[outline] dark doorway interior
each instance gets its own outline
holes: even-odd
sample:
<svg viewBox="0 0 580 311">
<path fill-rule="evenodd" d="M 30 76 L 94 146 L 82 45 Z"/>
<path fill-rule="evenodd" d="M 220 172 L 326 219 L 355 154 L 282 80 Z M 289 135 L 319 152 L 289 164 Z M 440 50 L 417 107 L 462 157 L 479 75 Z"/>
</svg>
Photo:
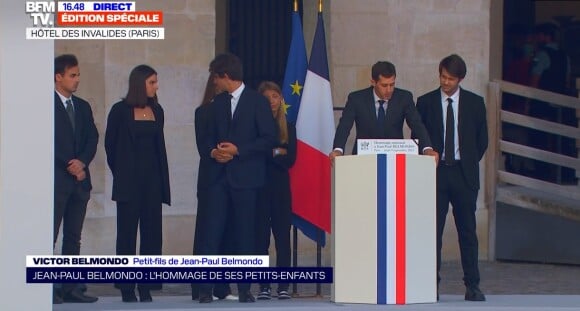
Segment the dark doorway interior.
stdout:
<svg viewBox="0 0 580 311">
<path fill-rule="evenodd" d="M 534 26 L 540 23 L 548 22 L 553 24 L 557 27 L 556 40 L 559 46 L 569 58 L 570 64 L 570 80 L 567 86 L 570 95 L 575 96 L 576 92 L 575 87 L 575 79 L 580 77 L 580 2 L 564 1 L 512 0 L 504 0 L 504 51 L 503 55 L 504 73 L 504 77 L 506 67 L 513 58 L 514 54 L 513 49 L 523 42 L 517 42 L 517 40 L 525 40 L 523 34 L 529 34 L 533 32 Z M 531 46 L 535 42 L 529 42 Z M 563 3 L 568 6 L 562 6 Z"/>
<path fill-rule="evenodd" d="M 570 1 L 504 0 L 503 80 L 570 96 L 577 96 L 575 82 L 580 76 L 580 3 Z M 575 251 L 570 245 L 578 245 L 578 221 L 561 212 L 568 203 L 564 200 L 557 200 L 553 206 L 551 194 L 542 199 L 526 192 L 526 197 L 531 201 L 544 202 L 545 211 L 538 211 L 505 203 L 498 203 L 496 214 L 496 258 L 500 260 L 509 260 L 551 263 L 580 264 L 580 252 Z M 502 139 L 510 142 L 577 158 L 576 141 L 573 139 L 509 123 L 502 123 Z M 577 185 L 577 179 L 573 169 L 521 156 L 506 153 L 505 171 L 560 185 Z M 549 103 L 505 93 L 501 101 L 503 110 L 573 127 L 578 125 L 576 110 L 554 106 Z M 535 26 L 544 23 L 552 23 L 556 40 L 549 42 L 534 32 Z M 564 87 L 552 88 L 550 83 L 533 83 L 533 73 L 537 76 L 553 78 L 550 82 L 562 85 L 565 79 L 561 79 L 568 71 L 561 64 L 566 64 L 566 56 L 569 62 L 569 79 Z M 539 54 L 548 52 L 550 61 L 547 66 L 542 66 Z M 536 32 L 542 33 L 542 27 L 537 27 Z"/>
<path fill-rule="evenodd" d="M 564 7 L 562 1 L 544 1 L 512 0 L 504 2 L 503 80 L 570 96 L 577 96 L 575 81 L 580 75 L 580 5 L 570 2 Z M 577 147 L 574 139 L 510 124 L 503 124 L 503 138 L 508 141 L 576 158 L 577 154 Z M 575 109 L 558 107 L 548 103 L 508 94 L 504 94 L 502 105 L 505 110 L 560 124 L 576 127 L 578 123 Z M 561 167 L 551 163 L 529 159 L 514 155 L 507 155 L 506 171 L 558 184 L 577 184 L 575 170 L 567 167 Z M 549 40 L 545 37 L 550 33 Z"/>
<path fill-rule="evenodd" d="M 262 80 L 270 80 L 282 85 L 291 36 L 291 15 L 293 8 L 293 2 L 289 0 L 284 1 L 276 0 L 229 0 L 229 31 L 228 50 L 241 58 L 244 66 L 244 81 L 250 87 L 255 89 Z M 299 8 L 302 8 L 302 0 L 299 0 Z"/>
</svg>

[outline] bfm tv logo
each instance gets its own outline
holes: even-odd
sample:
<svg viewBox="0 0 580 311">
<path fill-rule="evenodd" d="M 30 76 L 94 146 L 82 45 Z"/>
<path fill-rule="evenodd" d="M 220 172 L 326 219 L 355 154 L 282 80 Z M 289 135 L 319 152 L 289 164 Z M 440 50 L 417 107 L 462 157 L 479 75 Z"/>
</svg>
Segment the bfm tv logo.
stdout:
<svg viewBox="0 0 580 311">
<path fill-rule="evenodd" d="M 27 1 L 25 4 L 25 12 L 32 18 L 33 26 L 38 27 L 54 26 L 55 2 L 49 1 Z"/>
</svg>

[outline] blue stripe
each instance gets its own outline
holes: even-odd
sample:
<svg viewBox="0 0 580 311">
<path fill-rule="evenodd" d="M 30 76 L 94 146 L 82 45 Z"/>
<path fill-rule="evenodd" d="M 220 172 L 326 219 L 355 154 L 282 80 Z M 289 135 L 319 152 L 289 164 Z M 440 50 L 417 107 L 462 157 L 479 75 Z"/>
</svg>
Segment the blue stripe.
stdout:
<svg viewBox="0 0 580 311">
<path fill-rule="evenodd" d="M 322 15 L 319 11 L 318 16 L 317 24 L 313 41 L 313 44 L 310 57 L 310 61 L 307 69 L 330 82 L 327 55 L 325 35 L 324 24 Z"/>
<path fill-rule="evenodd" d="M 386 199 L 387 181 L 387 156 L 383 154 L 379 154 L 377 157 L 377 304 L 386 304 L 387 276 L 387 252 L 386 248 L 387 242 L 387 227 L 386 223 L 387 213 L 387 203 Z"/>
</svg>

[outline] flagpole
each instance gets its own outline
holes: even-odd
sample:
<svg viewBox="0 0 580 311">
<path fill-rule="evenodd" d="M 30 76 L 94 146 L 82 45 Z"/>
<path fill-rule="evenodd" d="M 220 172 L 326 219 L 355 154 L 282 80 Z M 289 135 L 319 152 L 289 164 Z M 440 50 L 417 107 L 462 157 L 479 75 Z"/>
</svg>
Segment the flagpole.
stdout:
<svg viewBox="0 0 580 311">
<path fill-rule="evenodd" d="M 317 234 L 318 236 L 316 244 L 317 244 L 317 267 L 321 268 L 321 256 L 322 258 L 321 249 L 322 249 L 321 245 L 319 241 L 321 240 L 322 236 L 324 233 L 322 229 L 318 229 L 318 233 Z M 321 283 L 317 283 L 316 286 L 316 296 L 318 297 L 322 297 L 321 288 Z"/>
<path fill-rule="evenodd" d="M 298 265 L 298 233 L 297 228 L 294 224 L 292 227 L 292 236 L 293 240 L 292 247 L 292 263 L 293 267 L 297 267 Z M 299 295 L 297 286 L 296 282 L 292 283 L 292 296 L 294 297 L 298 297 Z M 298 14 L 298 0 L 294 0 L 293 5 L 293 11 Z"/>
<path fill-rule="evenodd" d="M 297 267 L 298 266 L 297 262 L 298 262 L 297 258 L 298 252 L 298 235 L 297 228 L 294 224 L 293 229 L 293 250 L 292 248 L 293 255 L 292 260 L 293 258 L 293 267 Z M 297 285 L 297 283 L 293 283 L 292 286 L 292 296 L 294 297 L 298 297 L 299 295 Z"/>
<path fill-rule="evenodd" d="M 316 243 L 317 251 L 317 267 L 321 267 L 322 263 L 321 262 L 322 252 L 322 248 L 320 242 L 321 239 L 323 234 L 324 234 L 322 229 L 318 228 L 317 236 L 318 236 Z M 321 283 L 317 283 L 316 286 L 316 296 L 318 297 L 322 297 L 321 288 Z M 320 15 L 322 12 L 322 0 L 319 0 L 318 5 L 318 11 Z"/>
</svg>

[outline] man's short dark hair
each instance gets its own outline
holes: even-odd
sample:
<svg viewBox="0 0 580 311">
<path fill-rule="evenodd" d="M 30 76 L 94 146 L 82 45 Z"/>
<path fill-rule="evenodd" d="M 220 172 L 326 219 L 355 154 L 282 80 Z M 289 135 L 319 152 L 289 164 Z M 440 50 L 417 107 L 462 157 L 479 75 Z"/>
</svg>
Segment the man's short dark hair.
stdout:
<svg viewBox="0 0 580 311">
<path fill-rule="evenodd" d="M 59 56 L 55 57 L 54 64 L 54 74 L 64 74 L 67 69 L 73 67 L 78 66 L 78 61 L 75 55 L 69 54 L 64 54 Z"/>
<path fill-rule="evenodd" d="M 458 54 L 453 54 L 446 57 L 440 62 L 439 67 L 439 73 L 441 74 L 444 68 L 448 73 L 457 78 L 462 79 L 466 76 L 466 65 L 464 61 Z"/>
<path fill-rule="evenodd" d="M 229 53 L 218 54 L 210 64 L 209 69 L 210 73 L 218 76 L 223 77 L 227 74 L 229 78 L 235 81 L 243 81 L 243 68 L 242 63 L 239 57 L 233 54 Z"/>
<path fill-rule="evenodd" d="M 386 78 L 390 78 L 391 77 L 396 76 L 396 71 L 395 66 L 391 62 L 385 61 L 379 61 L 372 66 L 372 78 L 374 81 L 378 81 L 380 76 L 382 76 Z"/>
</svg>

